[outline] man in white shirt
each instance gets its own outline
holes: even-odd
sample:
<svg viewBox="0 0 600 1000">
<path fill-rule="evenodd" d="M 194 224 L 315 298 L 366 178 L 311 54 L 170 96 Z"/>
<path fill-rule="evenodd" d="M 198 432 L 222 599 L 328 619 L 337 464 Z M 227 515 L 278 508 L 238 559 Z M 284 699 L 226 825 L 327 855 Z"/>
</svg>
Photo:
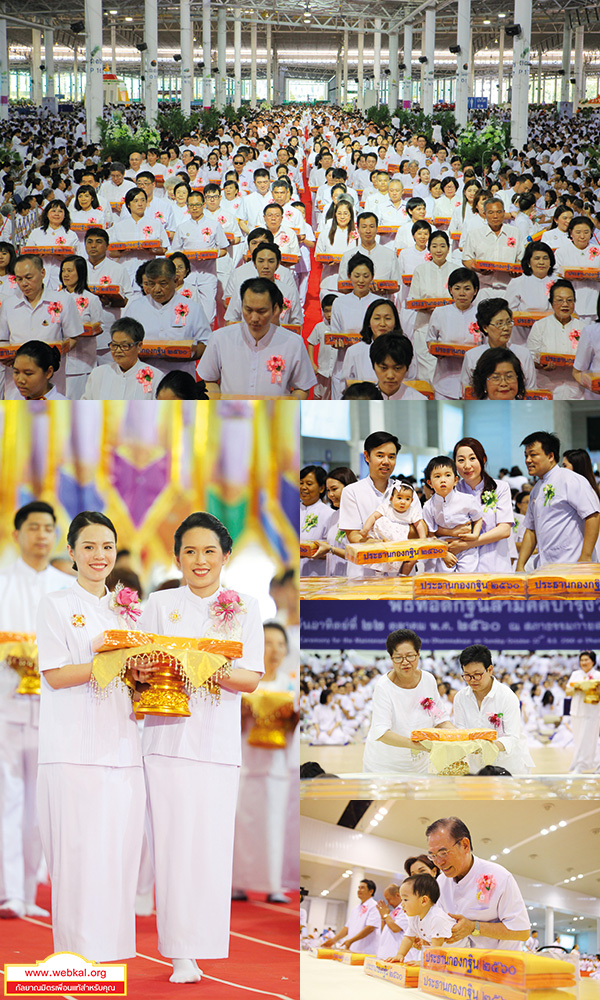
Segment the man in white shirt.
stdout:
<svg viewBox="0 0 600 1000">
<path fill-rule="evenodd" d="M 392 883 L 384 889 L 384 899 L 377 902 L 377 908 L 381 919 L 381 923 L 377 957 L 383 959 L 396 955 L 408 926 L 408 919 L 401 905 L 400 887 L 397 883 Z"/>
<path fill-rule="evenodd" d="M 540 944 L 537 931 L 533 930 L 530 936 L 525 943 L 525 949 L 531 953 L 534 953 L 538 951 Z"/>
<path fill-rule="evenodd" d="M 163 376 L 161 371 L 138 359 L 144 338 L 144 329 L 138 321 L 129 317 L 124 317 L 113 324 L 110 330 L 110 351 L 113 361 L 108 364 L 99 365 L 91 371 L 87 379 L 81 399 L 100 400 L 155 400 L 158 386 Z"/>
<path fill-rule="evenodd" d="M 280 289 L 284 299 L 284 307 L 281 318 L 286 324 L 302 326 L 303 321 L 303 313 L 299 295 L 296 285 L 289 271 L 284 268 L 278 270 L 281 260 L 281 252 L 276 244 L 261 244 L 253 250 L 252 261 L 254 274 L 250 274 L 245 277 L 257 276 L 274 282 Z M 242 306 L 239 291 L 232 293 L 225 316 L 226 322 L 239 322 L 242 318 Z"/>
<path fill-rule="evenodd" d="M 464 649 L 461 653 L 459 659 L 467 687 L 456 694 L 454 702 L 454 723 L 460 729 L 492 729 L 498 734 L 494 745 L 501 750 L 494 764 L 507 770 L 512 775 L 528 774 L 533 763 L 527 747 L 527 742 L 520 711 L 519 700 L 508 685 L 499 683 L 494 677 L 491 652 L 485 645 L 475 644 Z M 468 760 L 474 774 L 481 766 L 481 756 L 471 755 Z"/>
<path fill-rule="evenodd" d="M 456 919 L 448 946 L 519 950 L 521 942 L 526 941 L 530 933 L 530 922 L 525 904 L 514 876 L 501 865 L 478 858 L 473 853 L 471 834 L 464 822 L 457 817 L 436 819 L 426 830 L 429 856 L 442 871 L 439 879 L 441 908 Z"/>
<path fill-rule="evenodd" d="M 104 182 L 100 189 L 99 196 L 109 201 L 113 212 L 120 213 L 128 190 L 135 186 L 134 180 L 125 177 L 125 167 L 123 163 L 117 162 L 113 162 L 111 166 L 110 176 L 110 180 Z"/>
<path fill-rule="evenodd" d="M 132 295 L 132 289 L 131 280 L 125 267 L 107 256 L 109 241 L 108 233 L 103 229 L 93 227 L 87 230 L 84 243 L 87 260 L 87 273 L 89 289 L 101 297 L 104 312 L 114 321 L 121 316 L 121 307 L 106 302 L 102 296 L 102 288 L 107 284 L 117 286 L 122 297 L 126 300 Z M 110 336 L 108 332 L 103 332 L 96 338 L 97 360 L 98 364 L 110 363 L 111 359 L 109 348 L 109 342 Z M 104 323 L 103 330 L 108 325 Z"/>
<path fill-rule="evenodd" d="M 378 244 L 377 237 L 378 217 L 374 212 L 364 211 L 358 216 L 357 225 L 359 240 L 359 245 L 347 251 L 341 258 L 339 269 L 339 280 L 346 280 L 348 276 L 348 263 L 356 253 L 361 253 L 370 258 L 374 266 L 374 278 L 381 280 L 399 280 L 398 259 L 394 250 Z"/>
<path fill-rule="evenodd" d="M 347 917 L 347 924 L 327 942 L 327 946 L 331 948 L 335 947 L 337 942 L 341 941 L 340 948 L 358 953 L 376 955 L 378 949 L 380 918 L 374 895 L 376 890 L 376 884 L 370 879 L 364 879 L 359 884 L 357 891 L 359 902 L 349 913 Z"/>
<path fill-rule="evenodd" d="M 5 660 L 0 664 L 0 917 L 48 916 L 48 912 L 36 906 L 37 874 L 43 857 L 37 819 L 36 792 L 38 737 L 39 694 L 17 694 L 19 676 Z M 0 632 L 34 633 L 38 604 L 45 594 L 68 587 L 72 582 L 71 578 L 50 565 L 50 558 L 56 542 L 56 520 L 53 508 L 45 502 L 33 501 L 15 513 L 13 538 L 19 550 L 19 558 L 13 566 L 0 574 Z"/>
<path fill-rule="evenodd" d="M 476 261 L 489 261 L 501 263 L 517 263 L 521 261 L 524 251 L 524 239 L 518 227 L 504 225 L 504 204 L 500 198 L 494 197 L 485 202 L 485 218 L 488 225 L 470 229 L 465 239 L 463 253 L 463 265 L 472 269 L 478 269 L 481 287 L 505 289 L 512 277 L 509 273 L 492 270 L 484 270 L 474 267 Z"/>
<path fill-rule="evenodd" d="M 172 251 L 180 250 L 185 253 L 189 250 L 196 251 L 216 251 L 216 257 L 191 261 L 192 273 L 196 283 L 204 311 L 210 323 L 214 322 L 216 315 L 217 281 L 217 259 L 226 256 L 229 243 L 220 224 L 204 217 L 204 195 L 198 191 L 192 191 L 187 202 L 189 217 L 177 226 L 172 243 Z"/>
<path fill-rule="evenodd" d="M 309 391 L 317 382 L 302 336 L 279 327 L 279 318 L 284 302 L 280 289 L 271 281 L 259 277 L 245 281 L 241 288 L 243 321 L 215 331 L 211 337 L 205 354 L 197 367 L 198 376 L 206 381 L 208 390 L 242 397 L 271 396 L 290 396 L 306 400 Z"/>
</svg>

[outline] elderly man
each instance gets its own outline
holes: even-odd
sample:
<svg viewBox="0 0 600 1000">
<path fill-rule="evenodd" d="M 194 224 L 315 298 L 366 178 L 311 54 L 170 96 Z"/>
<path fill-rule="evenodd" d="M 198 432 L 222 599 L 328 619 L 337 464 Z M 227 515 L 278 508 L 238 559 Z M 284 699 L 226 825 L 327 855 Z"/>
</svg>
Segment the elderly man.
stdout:
<svg viewBox="0 0 600 1000">
<path fill-rule="evenodd" d="M 529 938 L 530 922 L 525 904 L 515 878 L 501 865 L 478 858 L 473 853 L 471 834 L 465 824 L 457 816 L 435 820 L 426 830 L 429 858 L 435 862 L 442 872 L 439 879 L 441 908 L 456 920 L 448 946 L 519 950 L 520 944 Z"/>
<path fill-rule="evenodd" d="M 522 572 L 537 543 L 541 565 L 557 563 L 598 562 L 595 548 L 600 528 L 600 502 L 597 494 L 583 476 L 559 466 L 560 454 L 560 440 L 553 434 L 542 431 L 529 434 L 520 444 L 525 447 L 525 461 L 529 475 L 538 479 L 533 488 L 524 522 L 525 530 L 516 569 Z"/>
<path fill-rule="evenodd" d="M 327 947 L 335 947 L 338 942 L 342 942 L 340 947 L 356 953 L 377 955 L 378 950 L 380 917 L 374 896 L 376 889 L 376 884 L 370 879 L 364 879 L 359 883 L 357 894 L 359 902 L 348 915 L 347 923 L 340 931 L 327 941 Z"/>
<path fill-rule="evenodd" d="M 173 262 L 163 257 L 149 263 L 145 272 L 149 294 L 131 300 L 122 314 L 137 320 L 144 328 L 147 341 L 191 341 L 191 360 L 183 361 L 179 358 L 161 358 L 156 361 L 156 367 L 165 374 L 174 369 L 183 370 L 195 375 L 195 360 L 201 357 L 210 336 L 210 328 L 201 304 L 188 299 L 176 291 L 176 272 Z"/>
<path fill-rule="evenodd" d="M 495 763 L 515 775 L 528 774 L 533 762 L 528 750 L 520 709 L 519 700 L 508 685 L 499 683 L 494 677 L 491 652 L 485 645 L 475 644 L 464 649 L 458 657 L 467 687 L 456 694 L 453 705 L 455 726 L 460 729 L 494 729 L 497 734 L 496 746 L 501 750 Z M 473 772 L 481 766 L 481 756 L 473 755 L 468 760 Z"/>
<path fill-rule="evenodd" d="M 512 276 L 508 273 L 475 267 L 477 261 L 504 263 L 519 263 L 525 250 L 523 236 L 517 227 L 504 224 L 505 208 L 503 201 L 497 197 L 486 199 L 484 210 L 487 225 L 469 231 L 466 237 L 463 250 L 463 265 L 479 272 L 481 288 L 505 289 Z"/>
<path fill-rule="evenodd" d="M 379 943 L 377 951 L 377 958 L 388 959 L 396 954 L 408 926 L 408 919 L 401 905 L 400 888 L 398 884 L 392 883 L 384 889 L 384 899 L 377 902 L 377 907 L 381 920 Z"/>
</svg>

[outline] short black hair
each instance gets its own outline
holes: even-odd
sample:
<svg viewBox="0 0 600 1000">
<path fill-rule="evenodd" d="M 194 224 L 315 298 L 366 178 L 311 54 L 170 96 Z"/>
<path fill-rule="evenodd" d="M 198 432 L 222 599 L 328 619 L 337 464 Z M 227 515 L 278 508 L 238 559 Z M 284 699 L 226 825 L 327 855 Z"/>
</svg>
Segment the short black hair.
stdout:
<svg viewBox="0 0 600 1000">
<path fill-rule="evenodd" d="M 131 317 L 123 317 L 114 322 L 110 328 L 110 337 L 112 338 L 113 334 L 117 332 L 121 332 L 131 337 L 134 344 L 141 344 L 145 336 L 145 331 L 143 325 L 137 320 Z"/>
<path fill-rule="evenodd" d="M 408 642 L 412 644 L 416 652 L 419 653 L 422 645 L 422 641 L 419 635 L 411 629 L 399 629 L 390 633 L 386 640 L 386 650 L 391 657 L 398 645 L 404 642 Z"/>
<path fill-rule="evenodd" d="M 277 306 L 282 307 L 284 303 L 283 294 L 277 285 L 273 282 L 265 278 L 257 277 L 245 280 L 242 284 L 240 290 L 240 301 L 243 303 L 245 295 L 249 290 L 255 294 L 268 294 L 273 307 Z"/>
<path fill-rule="evenodd" d="M 349 277 L 357 267 L 363 265 L 367 267 L 372 275 L 374 275 L 374 265 L 372 259 L 361 253 L 358 252 L 352 256 L 348 262 L 347 271 Z"/>
<path fill-rule="evenodd" d="M 550 432 L 542 431 L 530 433 L 521 442 L 521 446 L 527 447 L 537 442 L 541 445 L 542 449 L 546 455 L 553 456 L 557 464 L 560 460 L 560 441 L 557 435 Z"/>
<path fill-rule="evenodd" d="M 448 456 L 440 455 L 431 459 L 426 466 L 424 473 L 424 478 L 427 483 L 429 482 L 432 472 L 438 468 L 450 468 L 457 477 L 457 472 L 456 465 L 453 459 Z"/>
<path fill-rule="evenodd" d="M 366 878 L 361 879 L 359 884 L 365 884 L 370 891 L 373 896 L 376 891 L 376 884 L 373 880 Z"/>
<path fill-rule="evenodd" d="M 279 247 L 276 243 L 264 245 L 262 244 L 257 245 L 252 252 L 252 260 L 255 264 L 257 255 L 267 250 L 276 256 L 278 265 L 281 261 L 281 251 Z"/>
<path fill-rule="evenodd" d="M 562 288 L 572 291 L 575 300 L 576 294 L 573 284 L 568 279 L 560 278 L 551 284 L 548 295 L 550 304 L 553 304 L 554 295 L 556 291 Z"/>
<path fill-rule="evenodd" d="M 433 822 L 426 828 L 425 835 L 427 837 L 434 833 L 445 829 L 456 840 L 467 839 L 472 850 L 472 840 L 470 832 L 465 823 L 459 817 L 451 816 L 453 817 L 441 818 Z"/>
<path fill-rule="evenodd" d="M 397 437 L 389 432 L 385 431 L 377 431 L 371 433 L 365 438 L 364 445 L 364 450 L 369 454 L 378 447 L 391 442 L 396 448 L 396 454 L 401 450 L 401 445 Z"/>
<path fill-rule="evenodd" d="M 440 889 L 437 880 L 432 875 L 424 874 L 418 874 L 420 875 L 410 876 L 402 882 L 402 886 L 409 886 L 416 897 L 426 896 L 434 904 L 439 900 L 440 894 Z"/>
<path fill-rule="evenodd" d="M 26 521 L 30 514 L 37 513 L 46 513 L 52 517 L 54 524 L 56 524 L 56 516 L 53 507 L 48 503 L 41 501 L 33 501 L 18 509 L 14 516 L 14 528 L 18 532 L 25 521 Z"/>
<path fill-rule="evenodd" d="M 348 386 L 342 393 L 342 400 L 352 400 L 371 399 L 376 400 L 383 399 L 383 395 L 379 389 L 374 383 L 365 381 L 356 382 Z"/>
<path fill-rule="evenodd" d="M 86 230 L 84 240 L 84 244 L 90 236 L 99 237 L 103 239 L 108 247 L 110 240 L 108 233 L 103 228 L 99 227 L 91 227 Z"/>
<path fill-rule="evenodd" d="M 506 299 L 499 297 L 485 299 L 478 303 L 476 314 L 476 320 L 480 331 L 487 337 L 484 327 L 489 325 L 492 320 L 499 312 L 504 311 L 508 312 L 512 320 L 512 312 Z"/>
<path fill-rule="evenodd" d="M 465 267 L 460 267 L 452 271 L 448 280 L 448 289 L 450 290 L 456 284 L 469 281 L 473 286 L 476 293 L 479 291 L 480 285 L 480 281 L 477 272 L 471 270 Z"/>
<path fill-rule="evenodd" d="M 381 335 L 374 340 L 370 346 L 369 353 L 370 360 L 372 365 L 378 364 L 382 364 L 388 356 L 391 357 L 395 364 L 404 366 L 408 370 L 413 358 L 414 353 L 412 344 L 408 337 L 392 332 Z"/>
<path fill-rule="evenodd" d="M 487 670 L 492 664 L 492 656 L 488 647 L 482 644 L 474 644 L 467 647 L 460 653 L 459 660 L 461 667 L 464 667 L 471 663 L 481 663 Z"/>
<path fill-rule="evenodd" d="M 532 254 L 538 251 L 545 253 L 548 257 L 550 262 L 549 275 L 554 272 L 556 261 L 554 250 L 548 244 L 543 242 L 531 241 L 527 245 L 521 261 L 522 273 L 528 276 L 532 275 L 531 260 Z"/>
<path fill-rule="evenodd" d="M 504 363 L 512 365 L 515 374 L 517 378 L 517 391 L 516 398 L 522 399 L 525 397 L 526 389 L 524 373 L 520 360 L 516 354 L 508 348 L 499 347 L 497 348 L 489 348 L 480 355 L 471 376 L 472 385 L 476 397 L 481 400 L 486 399 L 488 395 L 487 381 L 495 372 L 497 366 Z"/>
<path fill-rule="evenodd" d="M 183 537 L 187 531 L 197 528 L 203 528 L 211 531 L 217 536 L 222 552 L 226 555 L 231 552 L 233 543 L 230 533 L 222 522 L 215 516 L 207 512 L 200 511 L 190 514 L 179 526 L 175 531 L 174 540 L 174 552 L 176 557 L 179 557 L 182 545 Z"/>
</svg>

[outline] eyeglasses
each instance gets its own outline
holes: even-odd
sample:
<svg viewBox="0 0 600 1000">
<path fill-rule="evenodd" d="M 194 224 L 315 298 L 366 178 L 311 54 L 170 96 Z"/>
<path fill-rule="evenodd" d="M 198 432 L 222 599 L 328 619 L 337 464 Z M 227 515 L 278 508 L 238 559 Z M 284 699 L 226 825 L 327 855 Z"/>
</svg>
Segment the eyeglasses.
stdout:
<svg viewBox="0 0 600 1000">
<path fill-rule="evenodd" d="M 114 353 L 121 352 L 125 353 L 130 351 L 133 347 L 137 346 L 133 343 L 125 344 L 119 344 L 112 341 L 109 344 L 109 349 Z"/>
<path fill-rule="evenodd" d="M 492 323 L 489 323 L 488 326 L 495 329 L 509 329 L 513 327 L 513 323 L 512 319 L 508 320 L 500 321 Z"/>
<path fill-rule="evenodd" d="M 488 377 L 486 381 L 496 384 L 505 383 L 509 384 L 516 383 L 518 380 L 516 373 L 509 373 L 505 374 L 494 374 Z"/>
<path fill-rule="evenodd" d="M 418 653 L 412 653 L 414 654 L 402 655 L 393 655 L 391 658 L 393 662 L 398 664 L 405 663 L 411 663 L 415 662 L 418 658 Z"/>
<path fill-rule="evenodd" d="M 483 672 L 479 672 L 471 674 L 463 673 L 463 677 L 466 681 L 470 681 L 479 680 L 484 676 L 485 671 Z"/>
<path fill-rule="evenodd" d="M 427 857 L 435 863 L 439 858 L 440 861 L 444 861 L 454 846 L 460 842 L 455 840 L 452 847 L 447 849 L 441 849 L 437 852 L 428 852 Z"/>
</svg>

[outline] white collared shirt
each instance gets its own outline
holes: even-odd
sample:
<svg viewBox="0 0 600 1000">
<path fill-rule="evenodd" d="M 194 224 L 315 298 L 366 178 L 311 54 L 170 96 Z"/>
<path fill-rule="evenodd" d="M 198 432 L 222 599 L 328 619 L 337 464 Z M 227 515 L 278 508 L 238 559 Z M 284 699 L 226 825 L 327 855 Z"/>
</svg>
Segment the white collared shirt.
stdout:
<svg viewBox="0 0 600 1000">
<path fill-rule="evenodd" d="M 470 920 L 488 923 L 501 922 L 510 930 L 529 931 L 530 922 L 522 896 L 514 876 L 499 864 L 473 856 L 473 863 L 468 873 L 458 882 L 442 873 L 439 877 L 440 897 L 439 903 L 446 912 L 463 915 Z M 502 940 L 480 935 L 473 938 L 467 937 L 455 943 L 454 947 L 499 948 L 505 950 L 521 950 L 521 940 Z M 490 889 L 480 887 L 481 876 L 485 876 Z"/>
<path fill-rule="evenodd" d="M 460 729 L 496 730 L 497 740 L 503 744 L 506 752 L 500 752 L 495 762 L 498 766 L 506 768 L 511 774 L 518 775 L 528 774 L 534 764 L 527 748 L 527 741 L 521 716 L 519 700 L 510 687 L 492 678 L 492 687 L 479 706 L 474 691 L 467 686 L 457 692 L 454 702 L 454 723 Z M 482 765 L 480 756 L 473 755 L 468 759 L 474 774 Z"/>
<path fill-rule="evenodd" d="M 164 373 L 145 362 L 138 360 L 133 367 L 124 373 L 116 362 L 100 365 L 93 369 L 87 378 L 84 391 L 80 399 L 89 400 L 155 400 L 156 392 Z M 141 370 L 152 372 L 151 389 L 144 393 L 144 386 L 147 382 L 140 382 L 137 377 Z"/>
<path fill-rule="evenodd" d="M 208 382 L 220 382 L 221 393 L 248 396 L 287 396 L 296 388 L 307 392 L 317 381 L 302 337 L 273 324 L 266 335 L 257 342 L 250 333 L 244 320 L 217 330 L 212 334 L 205 352 L 197 366 L 198 375 Z M 277 356 L 283 358 L 284 368 L 280 373 L 270 371 L 268 363 Z"/>
</svg>

